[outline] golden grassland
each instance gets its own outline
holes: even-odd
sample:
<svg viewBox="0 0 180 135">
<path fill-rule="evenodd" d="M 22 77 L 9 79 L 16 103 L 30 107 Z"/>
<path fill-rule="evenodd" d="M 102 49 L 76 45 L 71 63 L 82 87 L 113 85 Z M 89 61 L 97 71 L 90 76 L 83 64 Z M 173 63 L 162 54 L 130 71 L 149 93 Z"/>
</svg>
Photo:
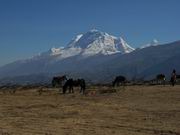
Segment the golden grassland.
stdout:
<svg viewBox="0 0 180 135">
<path fill-rule="evenodd" d="M 180 135 L 180 86 L 170 87 L 172 86 L 128 86 L 124 88 L 120 87 L 116 88 L 116 92 L 112 87 L 99 86 L 89 88 L 86 95 L 79 94 L 78 90 L 73 94 L 62 95 L 58 90 L 46 89 L 40 92 L 38 88 L 18 90 L 13 94 L 6 92 L 7 93 L 0 92 L 0 135 Z"/>
</svg>

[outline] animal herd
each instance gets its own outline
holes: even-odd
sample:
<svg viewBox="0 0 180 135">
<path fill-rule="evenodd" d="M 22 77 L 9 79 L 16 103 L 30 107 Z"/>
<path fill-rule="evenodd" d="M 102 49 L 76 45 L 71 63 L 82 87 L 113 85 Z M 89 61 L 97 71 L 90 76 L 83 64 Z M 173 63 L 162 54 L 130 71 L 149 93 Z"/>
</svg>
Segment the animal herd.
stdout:
<svg viewBox="0 0 180 135">
<path fill-rule="evenodd" d="M 143 80 L 137 81 L 139 80 L 128 81 L 126 77 L 121 75 L 120 76 L 116 76 L 114 80 L 112 82 L 111 86 L 113 87 L 129 85 L 142 85 L 146 84 L 151 85 L 164 85 L 168 83 L 168 82 L 173 86 L 177 83 L 175 82 L 180 82 L 180 75 L 174 75 L 172 72 L 172 75 L 169 81 L 168 80 L 164 74 L 159 74 L 155 76 L 155 79 L 148 81 L 141 81 Z M 74 87 L 79 87 L 79 93 L 85 94 L 87 85 L 87 82 L 82 78 L 77 79 L 69 78 L 68 79 L 66 75 L 62 75 L 64 76 L 56 76 L 52 78 L 51 87 L 48 83 L 45 87 L 50 88 L 54 87 L 58 88 L 62 88 L 62 93 L 65 94 L 68 92 L 70 93 L 74 93 Z M 0 90 L 4 93 L 8 92 L 9 93 L 15 93 L 16 89 L 18 89 L 22 87 L 24 89 L 26 89 L 25 86 L 13 85 L 7 85 L 3 86 L 0 86 Z M 42 89 L 40 89 L 39 93 L 42 93 L 43 89 L 42 85 L 36 85 L 32 88 L 42 87 Z M 34 85 L 29 85 L 31 86 L 26 86 L 29 88 L 33 86 Z"/>
<path fill-rule="evenodd" d="M 63 94 L 65 94 L 68 89 L 69 93 L 74 93 L 74 87 L 80 87 L 80 91 L 79 92 L 84 94 L 86 89 L 86 83 L 84 79 L 77 79 L 75 80 L 71 78 L 69 80 L 65 75 L 63 76 L 59 76 L 53 77 L 52 82 L 52 86 L 55 87 L 62 87 L 63 91 Z M 112 85 L 113 87 L 118 86 L 124 86 L 129 82 L 125 76 L 120 76 L 122 75 L 115 77 L 114 82 L 113 80 Z M 165 85 L 167 81 L 166 80 L 166 76 L 163 74 L 158 74 L 154 80 L 153 78 L 153 82 L 155 82 L 155 84 L 164 85 Z M 180 79 L 180 75 L 176 75 L 176 77 L 171 77 L 170 81 L 169 81 L 172 86 L 174 86 L 176 81 L 176 80 Z M 150 83 L 152 81 L 146 81 Z"/>
<path fill-rule="evenodd" d="M 86 83 L 84 79 L 79 79 L 75 80 L 71 78 L 70 79 L 66 79 L 68 78 L 64 75 L 65 76 L 59 76 L 53 77 L 52 82 L 52 86 L 55 87 L 62 87 L 63 89 L 63 94 L 65 94 L 68 89 L 69 91 L 69 93 L 74 93 L 74 87 L 80 87 L 80 93 L 83 93 L 84 95 L 86 87 Z"/>
</svg>

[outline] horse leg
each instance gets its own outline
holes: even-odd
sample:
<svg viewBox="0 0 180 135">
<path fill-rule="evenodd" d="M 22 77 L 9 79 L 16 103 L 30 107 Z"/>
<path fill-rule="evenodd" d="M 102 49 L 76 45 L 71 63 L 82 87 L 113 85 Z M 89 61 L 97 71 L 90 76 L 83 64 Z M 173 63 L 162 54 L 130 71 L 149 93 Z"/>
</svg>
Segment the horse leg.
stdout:
<svg viewBox="0 0 180 135">
<path fill-rule="evenodd" d="M 72 89 L 71 87 L 72 91 L 73 94 L 74 92 L 73 86 L 72 85 Z"/>
<path fill-rule="evenodd" d="M 69 86 L 69 93 L 71 93 L 71 86 Z"/>
<path fill-rule="evenodd" d="M 175 81 L 173 77 L 172 76 L 170 81 L 172 86 L 176 85 L 175 84 Z"/>
<path fill-rule="evenodd" d="M 74 93 L 73 88 L 73 86 L 69 86 L 69 93 Z"/>
<path fill-rule="evenodd" d="M 66 92 L 66 87 L 63 87 L 63 94 L 67 93 Z"/>
<path fill-rule="evenodd" d="M 80 87 L 80 89 L 79 93 L 83 92 L 82 91 L 82 87 Z"/>
<path fill-rule="evenodd" d="M 175 80 L 173 80 L 173 87 L 175 84 Z"/>
<path fill-rule="evenodd" d="M 112 84 L 113 87 L 115 87 L 115 81 L 113 81 Z"/>
<path fill-rule="evenodd" d="M 85 94 L 85 88 L 84 86 L 82 90 L 83 94 Z"/>
<path fill-rule="evenodd" d="M 83 90 L 83 87 L 84 86 L 80 85 L 80 92 L 79 92 L 80 94 Z"/>
<path fill-rule="evenodd" d="M 84 86 L 80 86 L 81 88 L 80 89 L 80 93 L 83 93 L 84 95 L 85 91 L 85 87 Z"/>
</svg>

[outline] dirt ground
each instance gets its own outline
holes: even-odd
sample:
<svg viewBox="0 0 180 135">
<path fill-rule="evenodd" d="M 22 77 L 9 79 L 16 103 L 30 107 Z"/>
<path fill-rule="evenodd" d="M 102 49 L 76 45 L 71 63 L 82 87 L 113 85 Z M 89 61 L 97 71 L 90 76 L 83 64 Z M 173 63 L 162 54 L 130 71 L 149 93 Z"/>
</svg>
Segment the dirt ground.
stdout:
<svg viewBox="0 0 180 135">
<path fill-rule="evenodd" d="M 13 94 L 0 92 L 0 135 L 180 135 L 180 86 L 170 87 L 172 86 L 128 86 L 124 88 L 117 88 L 117 93 L 96 92 L 99 91 L 107 91 L 113 88 L 97 87 L 91 88 L 91 93 L 84 95 L 78 93 L 62 95 L 56 90 L 45 90 L 40 96 L 36 89 L 26 90 L 20 90 Z"/>
</svg>

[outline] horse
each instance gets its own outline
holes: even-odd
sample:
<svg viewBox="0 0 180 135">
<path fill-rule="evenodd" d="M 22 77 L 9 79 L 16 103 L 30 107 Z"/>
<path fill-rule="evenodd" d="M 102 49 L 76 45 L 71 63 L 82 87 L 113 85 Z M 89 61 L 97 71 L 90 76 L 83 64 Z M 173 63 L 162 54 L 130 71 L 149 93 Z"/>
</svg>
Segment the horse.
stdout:
<svg viewBox="0 0 180 135">
<path fill-rule="evenodd" d="M 63 76 L 57 76 L 53 77 L 52 82 L 52 87 L 62 86 L 62 84 L 66 79 L 67 81 L 67 77 L 65 75 Z"/>
<path fill-rule="evenodd" d="M 164 84 L 165 85 L 166 78 L 164 74 L 159 74 L 156 76 L 156 80 L 157 84 Z"/>
<path fill-rule="evenodd" d="M 69 89 L 69 93 L 74 93 L 73 87 L 77 87 L 80 86 L 80 94 L 82 91 L 83 95 L 85 93 L 86 85 L 85 80 L 84 79 L 80 79 L 74 80 L 71 78 L 72 79 L 68 79 L 65 83 L 63 87 L 63 94 L 65 94 L 68 87 Z"/>
<path fill-rule="evenodd" d="M 112 83 L 113 87 L 121 85 L 125 85 L 126 81 L 126 78 L 123 76 L 117 76 L 113 82 Z"/>
<path fill-rule="evenodd" d="M 69 79 L 65 82 L 65 83 L 63 87 L 63 94 L 65 94 L 67 89 L 68 87 L 69 89 L 69 93 L 73 93 L 74 92 L 73 89 L 73 79 L 71 78 Z"/>
</svg>

